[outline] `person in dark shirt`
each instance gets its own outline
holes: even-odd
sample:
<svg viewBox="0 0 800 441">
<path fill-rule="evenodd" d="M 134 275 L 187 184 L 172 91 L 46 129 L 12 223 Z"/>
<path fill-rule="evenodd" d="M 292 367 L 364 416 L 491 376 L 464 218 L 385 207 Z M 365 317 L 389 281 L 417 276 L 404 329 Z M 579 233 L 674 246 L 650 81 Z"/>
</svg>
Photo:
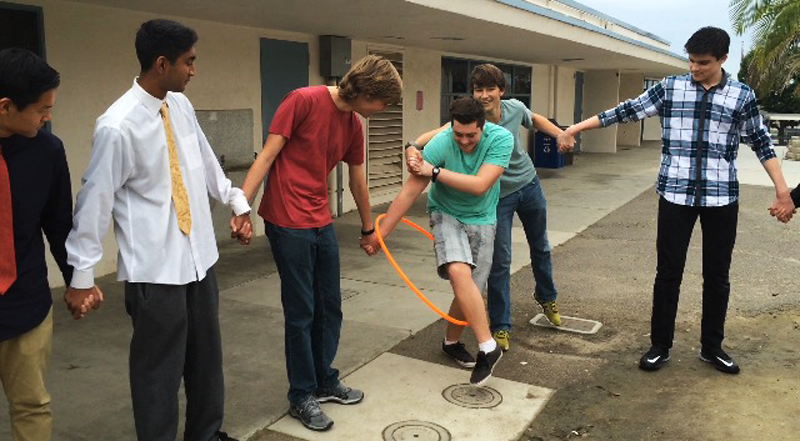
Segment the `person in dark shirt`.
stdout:
<svg viewBox="0 0 800 441">
<path fill-rule="evenodd" d="M 60 74 L 33 53 L 22 49 L 7 49 L 0 52 L 0 376 L 9 404 L 14 441 L 50 441 L 52 422 L 49 396 L 44 384 L 44 374 L 50 357 L 52 338 L 52 299 L 48 282 L 42 231 L 47 238 L 51 252 L 67 284 L 73 273 L 66 260 L 65 241 L 72 224 L 72 200 L 70 178 L 63 144 L 58 138 L 41 128 L 50 120 Z M 85 306 L 93 306 L 96 299 L 91 299 Z"/>
</svg>

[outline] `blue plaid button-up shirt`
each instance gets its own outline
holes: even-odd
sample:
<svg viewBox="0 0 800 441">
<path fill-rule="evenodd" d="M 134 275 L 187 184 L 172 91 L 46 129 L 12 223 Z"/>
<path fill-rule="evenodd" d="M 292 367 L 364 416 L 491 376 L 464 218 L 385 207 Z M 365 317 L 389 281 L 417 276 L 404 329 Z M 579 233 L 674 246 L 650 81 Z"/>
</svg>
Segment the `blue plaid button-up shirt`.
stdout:
<svg viewBox="0 0 800 441">
<path fill-rule="evenodd" d="M 640 95 L 598 115 L 602 128 L 614 124 L 641 120 L 659 114 L 662 127 L 662 158 L 656 191 L 668 201 L 680 205 L 713 207 L 731 204 L 739 198 L 736 162 L 739 145 L 742 140 L 749 144 L 762 163 L 776 156 L 772 148 L 768 129 L 764 125 L 757 106 L 754 92 L 747 85 L 731 79 L 723 70 L 723 81 L 708 90 L 692 79 L 691 74 L 667 77 Z"/>
</svg>

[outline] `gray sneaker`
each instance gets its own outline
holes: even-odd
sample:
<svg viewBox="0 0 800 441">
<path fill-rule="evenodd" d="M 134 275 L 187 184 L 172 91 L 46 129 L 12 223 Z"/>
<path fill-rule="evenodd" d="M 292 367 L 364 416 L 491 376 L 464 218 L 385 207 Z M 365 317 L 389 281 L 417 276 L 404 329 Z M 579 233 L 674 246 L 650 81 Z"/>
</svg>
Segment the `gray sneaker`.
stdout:
<svg viewBox="0 0 800 441">
<path fill-rule="evenodd" d="M 364 394 L 362 391 L 348 387 L 341 383 L 331 389 L 320 389 L 316 391 L 314 395 L 318 402 L 323 403 L 332 401 L 341 404 L 349 405 L 358 403 L 363 400 Z"/>
<path fill-rule="evenodd" d="M 321 409 L 318 400 L 313 397 L 308 397 L 305 401 L 298 405 L 291 404 L 289 412 L 290 416 L 299 419 L 302 424 L 308 429 L 318 431 L 324 431 L 330 429 L 334 423 Z"/>
</svg>

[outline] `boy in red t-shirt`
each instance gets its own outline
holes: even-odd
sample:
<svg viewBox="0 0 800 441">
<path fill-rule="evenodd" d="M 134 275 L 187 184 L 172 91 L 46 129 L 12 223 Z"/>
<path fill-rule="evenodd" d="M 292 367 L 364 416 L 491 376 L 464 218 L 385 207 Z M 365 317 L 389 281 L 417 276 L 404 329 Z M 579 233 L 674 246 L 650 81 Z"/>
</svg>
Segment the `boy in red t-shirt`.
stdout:
<svg viewBox="0 0 800 441">
<path fill-rule="evenodd" d="M 337 86 L 312 86 L 298 89 L 287 95 L 274 116 L 266 142 L 247 175 L 242 187 L 249 201 L 254 197 L 259 185 L 269 172 L 259 211 L 266 224 L 266 230 L 281 281 L 281 296 L 285 320 L 285 351 L 289 384 L 290 414 L 311 430 L 328 430 L 334 423 L 320 409 L 319 402 L 333 401 L 343 404 L 354 404 L 363 400 L 363 392 L 343 385 L 339 380 L 339 371 L 331 367 L 338 348 L 342 320 L 339 251 L 328 203 L 328 175 L 340 160 L 349 164 L 349 185 L 360 215 L 362 224 L 361 248 L 370 256 L 378 252 L 379 244 L 375 235 L 364 168 L 365 154 L 363 130 L 356 113 L 366 118 L 401 100 L 402 84 L 399 74 L 389 61 L 377 56 L 368 56 L 356 63 Z"/>
</svg>

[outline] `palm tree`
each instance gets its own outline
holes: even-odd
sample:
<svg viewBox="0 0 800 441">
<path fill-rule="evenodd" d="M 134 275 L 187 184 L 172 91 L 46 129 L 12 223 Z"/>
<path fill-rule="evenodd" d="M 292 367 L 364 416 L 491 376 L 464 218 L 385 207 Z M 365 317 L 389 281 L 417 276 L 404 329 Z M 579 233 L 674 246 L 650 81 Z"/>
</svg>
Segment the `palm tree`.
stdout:
<svg viewBox="0 0 800 441">
<path fill-rule="evenodd" d="M 741 36 L 746 29 L 752 29 L 754 33 L 753 55 L 749 75 L 751 85 L 761 94 L 783 90 L 792 84 L 792 80 L 800 71 L 800 0 L 731 0 L 730 5 L 730 17 L 736 33 Z M 795 92 L 800 93 L 799 87 Z"/>
</svg>

